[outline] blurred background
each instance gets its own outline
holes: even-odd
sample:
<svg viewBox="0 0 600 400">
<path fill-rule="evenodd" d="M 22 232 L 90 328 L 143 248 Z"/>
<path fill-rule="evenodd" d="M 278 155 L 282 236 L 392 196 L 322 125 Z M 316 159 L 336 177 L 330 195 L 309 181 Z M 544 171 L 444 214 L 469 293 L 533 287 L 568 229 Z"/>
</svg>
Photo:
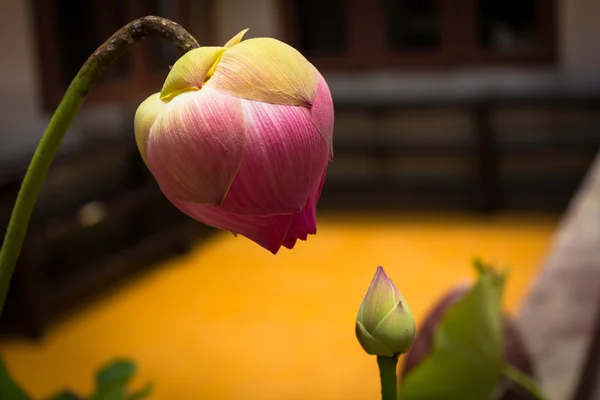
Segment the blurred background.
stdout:
<svg viewBox="0 0 600 400">
<path fill-rule="evenodd" d="M 243 28 L 251 28 L 246 37 L 273 36 L 296 47 L 325 75 L 336 106 L 335 162 L 331 164 L 320 207 L 319 235 L 275 257 L 242 238 L 236 238 L 188 219 L 164 199 L 136 151 L 132 129 L 135 107 L 148 95 L 158 91 L 178 53 L 170 44 L 149 38 L 117 63 L 94 89 L 68 133 L 39 199 L 1 325 L 4 335 L 0 349 L 14 375 L 36 396 L 46 396 L 66 385 L 87 392 L 95 366 L 116 356 L 132 356 L 140 365 L 140 381 L 155 381 L 155 399 L 377 399 L 377 374 L 374 360 L 363 354 L 352 333 L 355 314 L 377 265 L 384 265 L 421 320 L 437 299 L 460 281 L 472 279 L 471 258 L 475 256 L 512 267 L 505 307 L 516 315 L 540 276 L 567 208 L 592 165 L 600 143 L 600 2 L 593 0 L 203 0 L 0 0 L 0 227 L 5 228 L 24 172 L 52 113 L 83 62 L 111 34 L 132 19 L 151 14 L 181 22 L 203 45 L 221 45 Z M 595 319 L 600 289 L 597 264 L 586 270 L 593 285 L 585 304 Z M 600 226 L 597 213 L 582 219 L 590 226 Z M 587 317 L 586 338 L 591 343 L 594 321 Z M 580 226 L 574 235 L 591 234 Z"/>
</svg>

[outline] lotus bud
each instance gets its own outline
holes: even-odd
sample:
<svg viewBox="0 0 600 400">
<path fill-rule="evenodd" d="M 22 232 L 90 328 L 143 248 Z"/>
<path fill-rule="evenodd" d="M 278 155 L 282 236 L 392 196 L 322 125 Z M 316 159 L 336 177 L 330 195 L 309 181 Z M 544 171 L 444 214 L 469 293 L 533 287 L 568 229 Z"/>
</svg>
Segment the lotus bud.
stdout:
<svg viewBox="0 0 600 400">
<path fill-rule="evenodd" d="M 414 338 L 415 332 L 415 325 L 412 313 L 406 301 L 394 284 L 388 277 L 382 267 L 378 267 L 375 276 L 359 309 L 356 324 L 356 337 L 363 348 L 368 354 L 384 357 L 396 357 L 408 351 Z"/>
<path fill-rule="evenodd" d="M 269 38 L 255 38 L 242 41 L 246 30 L 239 33 L 222 47 L 202 47 L 189 51 L 173 65 L 160 92 L 150 96 L 139 106 L 135 118 L 135 137 L 142 157 L 166 197 L 179 209 L 193 218 L 211 226 L 245 236 L 276 254 L 281 246 L 293 248 L 297 240 L 306 240 L 308 235 L 316 233 L 316 206 L 321 193 L 328 163 L 332 159 L 333 105 L 329 89 L 323 77 L 299 52 L 282 42 Z"/>
</svg>

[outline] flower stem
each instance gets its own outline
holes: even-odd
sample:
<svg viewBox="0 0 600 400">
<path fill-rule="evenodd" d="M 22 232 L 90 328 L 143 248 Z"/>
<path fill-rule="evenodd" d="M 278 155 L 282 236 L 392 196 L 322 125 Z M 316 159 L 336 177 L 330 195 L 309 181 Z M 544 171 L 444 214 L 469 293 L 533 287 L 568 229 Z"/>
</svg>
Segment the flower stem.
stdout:
<svg viewBox="0 0 600 400">
<path fill-rule="evenodd" d="M 387 357 L 377 356 L 377 361 L 379 369 L 381 388 L 381 396 L 382 400 L 397 400 L 398 396 L 397 391 L 397 376 L 396 372 L 397 368 L 398 357 Z"/>
<path fill-rule="evenodd" d="M 18 194 L 0 252 L 0 316 L 3 309 L 10 283 L 22 246 L 36 201 L 50 165 L 62 142 L 64 136 L 84 101 L 88 93 L 108 67 L 134 45 L 148 36 L 159 36 L 171 42 L 183 53 L 198 47 L 198 43 L 185 29 L 175 22 L 160 17 L 148 16 L 131 22 L 119 30 L 97 49 L 85 63 L 71 83 L 52 117 L 31 161 Z"/>
<path fill-rule="evenodd" d="M 503 373 L 506 377 L 519 385 L 523 388 L 527 390 L 535 399 L 540 400 L 549 400 L 542 392 L 535 381 L 530 377 L 514 367 L 512 365 L 506 364 L 503 369 Z"/>
</svg>

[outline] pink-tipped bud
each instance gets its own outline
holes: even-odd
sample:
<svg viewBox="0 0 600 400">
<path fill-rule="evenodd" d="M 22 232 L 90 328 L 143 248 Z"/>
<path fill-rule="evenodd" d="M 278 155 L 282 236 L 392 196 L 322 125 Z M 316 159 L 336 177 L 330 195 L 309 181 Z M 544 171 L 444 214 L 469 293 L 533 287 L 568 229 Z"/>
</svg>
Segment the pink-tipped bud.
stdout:
<svg viewBox="0 0 600 400">
<path fill-rule="evenodd" d="M 355 333 L 360 344 L 368 354 L 386 357 L 395 357 L 408 351 L 413 341 L 415 333 L 415 324 L 412 313 L 406 301 L 400 292 L 386 274 L 381 265 L 377 270 L 366 295 L 360 307 L 356 322 Z"/>
</svg>

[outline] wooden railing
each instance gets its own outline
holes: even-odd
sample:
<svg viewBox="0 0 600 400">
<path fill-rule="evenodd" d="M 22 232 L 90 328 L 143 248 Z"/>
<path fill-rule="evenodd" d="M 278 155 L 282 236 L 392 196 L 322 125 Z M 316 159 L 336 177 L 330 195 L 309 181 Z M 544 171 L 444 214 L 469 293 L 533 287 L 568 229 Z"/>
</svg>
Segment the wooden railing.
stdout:
<svg viewBox="0 0 600 400">
<path fill-rule="evenodd" d="M 194 243 L 196 238 L 213 230 L 190 219 L 173 207 L 162 194 L 141 159 L 132 135 L 122 135 L 129 139 L 110 139 L 90 142 L 57 157 L 50 171 L 35 209 L 12 283 L 0 327 L 6 330 L 15 328 L 31 336 L 40 336 L 49 322 L 65 311 L 139 270 L 147 269 L 160 260 L 185 251 Z M 4 231 L 27 164 L 25 158 L 22 163 L 5 166 L 0 177 L 0 226 Z"/>
<path fill-rule="evenodd" d="M 600 144 L 600 95 L 539 94 L 527 97 L 483 97 L 475 99 L 447 99 L 436 101 L 415 100 L 407 101 L 335 101 L 338 122 L 348 116 L 355 119 L 357 115 L 363 115 L 362 133 L 349 124 L 336 127 L 334 142 L 336 161 L 330 168 L 330 173 L 325 190 L 325 196 L 352 202 L 352 193 L 371 193 L 376 202 L 387 197 L 396 205 L 405 205 L 410 208 L 429 203 L 436 208 L 452 208 L 457 207 L 489 211 L 511 208 L 560 211 L 566 206 L 590 164 Z M 440 113 L 458 115 L 464 125 L 456 135 L 437 138 L 431 127 L 427 127 L 427 120 Z M 400 128 L 395 131 L 389 127 L 389 120 L 403 118 L 422 119 L 422 127 L 417 126 L 416 132 Z M 414 171 L 403 174 L 394 174 L 393 163 L 408 159 L 414 162 Z M 369 161 L 369 171 L 357 171 L 349 166 L 359 158 Z M 434 164 L 439 161 L 437 171 L 426 176 L 421 173 L 423 163 Z M 449 174 L 447 168 L 454 161 L 462 163 L 462 173 Z M 516 115 L 517 123 L 510 125 L 510 112 Z M 446 130 L 443 121 L 432 128 Z M 561 163 L 572 163 L 570 167 L 561 167 Z M 456 122 L 448 128 L 456 130 Z M 511 162 L 521 166 L 511 167 Z M 411 198 L 413 203 L 402 199 Z"/>
</svg>

